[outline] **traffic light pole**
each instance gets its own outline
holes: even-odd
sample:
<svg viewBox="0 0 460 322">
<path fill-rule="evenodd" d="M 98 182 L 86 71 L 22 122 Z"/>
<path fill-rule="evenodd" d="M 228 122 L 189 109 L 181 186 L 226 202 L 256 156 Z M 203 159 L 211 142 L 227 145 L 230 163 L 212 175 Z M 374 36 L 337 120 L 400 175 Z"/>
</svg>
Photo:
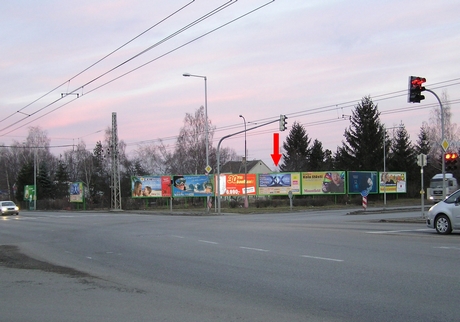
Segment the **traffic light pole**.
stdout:
<svg viewBox="0 0 460 322">
<path fill-rule="evenodd" d="M 215 190 L 216 194 L 217 202 L 217 211 L 219 215 L 221 212 L 221 204 L 220 183 L 220 147 L 223 140 L 239 134 L 247 132 L 276 122 L 280 122 L 280 119 L 275 119 L 277 120 L 272 121 L 247 129 L 222 137 L 219 141 L 216 152 L 217 162 L 217 186 Z"/>
<path fill-rule="evenodd" d="M 442 103 L 437 94 L 433 91 L 425 88 L 425 91 L 432 93 L 436 98 L 437 99 L 440 106 L 441 114 L 441 139 L 442 155 L 441 159 L 442 167 L 442 172 L 443 178 L 442 182 L 443 200 L 446 198 L 446 186 L 445 179 L 446 181 L 445 172 L 445 152 L 446 152 L 443 144 L 445 137 L 445 136 L 444 113 Z"/>
</svg>

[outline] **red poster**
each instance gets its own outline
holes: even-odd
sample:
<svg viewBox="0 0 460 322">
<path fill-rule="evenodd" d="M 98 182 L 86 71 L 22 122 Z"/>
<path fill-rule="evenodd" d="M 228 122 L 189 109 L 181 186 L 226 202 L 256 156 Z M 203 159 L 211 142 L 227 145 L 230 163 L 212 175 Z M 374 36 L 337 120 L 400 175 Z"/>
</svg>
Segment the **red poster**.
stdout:
<svg viewBox="0 0 460 322">
<path fill-rule="evenodd" d="M 221 174 L 219 182 L 219 192 L 221 196 L 244 196 L 246 193 L 246 186 L 247 188 L 247 195 L 256 195 L 256 174 L 247 174 L 245 177 L 245 174 Z M 217 181 L 216 184 L 217 187 Z"/>
</svg>

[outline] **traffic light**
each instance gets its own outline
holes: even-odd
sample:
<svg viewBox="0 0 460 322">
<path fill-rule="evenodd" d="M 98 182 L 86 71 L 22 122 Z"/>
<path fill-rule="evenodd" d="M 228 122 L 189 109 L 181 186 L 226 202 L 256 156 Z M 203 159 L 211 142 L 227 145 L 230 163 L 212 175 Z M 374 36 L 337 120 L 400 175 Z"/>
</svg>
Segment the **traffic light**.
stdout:
<svg viewBox="0 0 460 322">
<path fill-rule="evenodd" d="M 287 124 L 286 119 L 289 118 L 285 115 L 280 115 L 279 124 L 279 130 L 282 131 L 286 130 L 286 126 Z"/>
<path fill-rule="evenodd" d="M 420 103 L 420 101 L 425 99 L 424 95 L 421 95 L 421 92 L 425 90 L 425 87 L 421 86 L 426 82 L 426 79 L 421 77 L 411 76 L 409 78 L 408 98 L 408 102 L 413 103 Z"/>
<path fill-rule="evenodd" d="M 445 160 L 446 170 L 456 170 L 457 168 L 458 154 L 456 153 L 446 153 L 445 156 Z"/>
</svg>

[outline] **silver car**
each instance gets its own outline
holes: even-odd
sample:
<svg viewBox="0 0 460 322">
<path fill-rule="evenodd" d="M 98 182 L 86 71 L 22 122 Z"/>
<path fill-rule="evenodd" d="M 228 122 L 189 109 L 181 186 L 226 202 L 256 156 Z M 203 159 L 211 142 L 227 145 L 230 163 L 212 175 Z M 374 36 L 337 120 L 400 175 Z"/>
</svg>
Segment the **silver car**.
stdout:
<svg viewBox="0 0 460 322">
<path fill-rule="evenodd" d="M 460 190 L 457 190 L 442 201 L 433 206 L 429 209 L 428 216 L 426 222 L 428 227 L 433 228 L 440 234 L 449 234 L 456 229 L 460 229 Z"/>
<path fill-rule="evenodd" d="M 0 207 L 2 216 L 5 215 L 19 215 L 19 207 L 12 201 L 0 201 Z"/>
</svg>

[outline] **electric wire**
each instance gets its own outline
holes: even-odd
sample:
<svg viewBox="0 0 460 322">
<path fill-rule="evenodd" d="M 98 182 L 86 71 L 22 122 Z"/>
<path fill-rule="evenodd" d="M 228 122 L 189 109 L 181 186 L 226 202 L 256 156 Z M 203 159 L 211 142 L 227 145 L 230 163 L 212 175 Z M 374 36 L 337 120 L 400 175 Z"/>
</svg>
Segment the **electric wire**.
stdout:
<svg viewBox="0 0 460 322">
<path fill-rule="evenodd" d="M 262 8 L 275 1 L 276 0 L 272 0 L 238 17 L 191 40 L 137 67 L 127 72 L 104 83 L 85 93 L 87 95 L 139 69 L 184 47 L 228 25 Z M 48 112 L 37 117 L 30 121 L 15 128 L 10 131 L 5 133 L 0 136 L 4 136 L 40 119 L 61 108 L 79 98 L 79 96 L 53 109 Z M 197 23 L 202 21 L 222 10 L 230 5 L 236 3 L 231 0 L 230 1 L 205 15 L 193 22 L 187 27 L 181 28 L 179 34 Z M 0 132 L 4 131 L 47 108 L 54 104 L 62 98 L 60 98 L 38 110 L 24 118 L 0 130 Z M 83 85 L 72 91 L 69 93 L 74 93 L 103 76 L 114 70 L 114 67 L 112 69 L 97 77 Z M 124 62 L 115 67 L 116 68 L 120 67 L 126 63 Z M 173 35 L 178 35 L 176 31 Z M 131 58 L 125 62 L 132 60 Z"/>
<path fill-rule="evenodd" d="M 3 119 L 0 122 L 1 123 L 6 120 L 30 106 L 49 95 L 67 83 L 68 83 L 77 77 L 81 75 L 112 55 L 129 44 L 143 35 L 155 27 L 159 25 L 184 9 L 194 2 L 196 0 L 193 0 L 188 3 L 164 18 L 155 24 L 144 31 L 109 53 L 104 56 L 64 82 L 36 99 L 22 108 Z M 60 100 L 57 100 L 52 103 L 47 105 L 48 106 Z M 29 116 L 34 114 L 29 114 L 23 113 Z"/>
</svg>

